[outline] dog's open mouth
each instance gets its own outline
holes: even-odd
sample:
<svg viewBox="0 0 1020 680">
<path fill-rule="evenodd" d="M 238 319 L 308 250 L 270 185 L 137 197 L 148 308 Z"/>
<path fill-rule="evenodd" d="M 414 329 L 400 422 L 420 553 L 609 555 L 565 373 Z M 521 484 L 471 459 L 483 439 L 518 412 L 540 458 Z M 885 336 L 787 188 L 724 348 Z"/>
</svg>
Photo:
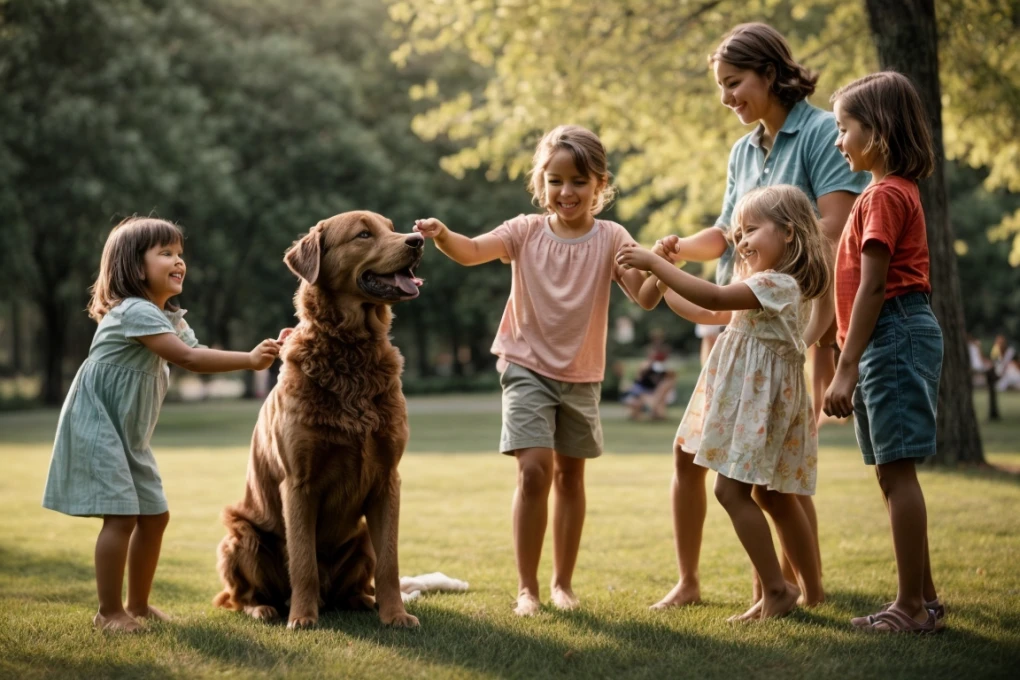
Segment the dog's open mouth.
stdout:
<svg viewBox="0 0 1020 680">
<path fill-rule="evenodd" d="M 419 288 L 423 285 L 424 281 L 414 275 L 413 268 L 409 266 L 397 271 L 387 274 L 381 274 L 370 271 L 364 272 L 359 278 L 358 282 L 361 289 L 368 294 L 374 297 L 385 300 L 408 300 L 416 298 L 419 294 Z"/>
</svg>

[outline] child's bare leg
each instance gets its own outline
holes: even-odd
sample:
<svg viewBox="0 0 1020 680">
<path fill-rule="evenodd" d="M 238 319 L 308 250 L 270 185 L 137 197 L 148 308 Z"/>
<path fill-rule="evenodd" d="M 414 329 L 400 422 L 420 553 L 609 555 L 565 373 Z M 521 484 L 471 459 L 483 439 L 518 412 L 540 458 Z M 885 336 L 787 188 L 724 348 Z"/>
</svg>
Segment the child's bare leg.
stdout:
<svg viewBox="0 0 1020 680">
<path fill-rule="evenodd" d="M 924 583 L 923 596 L 926 603 L 938 599 L 938 593 L 933 581 L 931 570 L 929 549 L 927 537 L 927 533 L 925 530 L 925 539 L 924 558 L 925 562 L 924 575 Z M 889 502 L 883 490 L 883 500 L 887 509 L 889 513 Z M 876 468 L 876 474 L 878 473 Z"/>
<path fill-rule="evenodd" d="M 136 516 L 108 515 L 103 518 L 103 525 L 97 540 L 94 557 L 99 605 L 99 611 L 92 621 L 97 628 L 113 631 L 136 632 L 142 628 L 124 609 L 122 601 L 123 580 L 130 538 L 136 522 Z"/>
<path fill-rule="evenodd" d="M 515 554 L 519 579 L 518 597 L 515 613 L 524 616 L 537 614 L 540 608 L 537 574 L 547 522 L 548 496 L 552 481 L 553 461 L 553 450 L 548 448 L 527 448 L 515 452 L 518 464 L 518 479 L 513 501 L 513 529 Z"/>
<path fill-rule="evenodd" d="M 131 537 L 128 554 L 128 594 L 126 612 L 137 618 L 148 618 L 165 621 L 171 618 L 161 611 L 149 605 L 148 601 L 160 553 L 163 535 L 169 521 L 169 513 L 165 512 L 158 515 L 140 515 Z"/>
<path fill-rule="evenodd" d="M 708 469 L 695 464 L 693 455 L 682 450 L 679 445 L 674 445 L 674 464 L 675 470 L 671 485 L 671 491 L 675 546 L 679 571 L 679 580 L 675 587 L 651 608 L 658 609 L 694 604 L 700 602 L 699 562 L 703 531 L 707 510 L 707 500 L 705 484 Z"/>
<path fill-rule="evenodd" d="M 925 531 L 925 536 L 924 559 L 925 563 L 924 574 L 924 585 L 923 596 L 926 602 L 931 602 L 938 599 L 937 591 L 933 581 L 931 570 L 929 547 L 927 536 L 927 531 Z"/>
<path fill-rule="evenodd" d="M 876 465 L 876 473 L 883 493 L 887 501 L 893 537 L 898 579 L 898 591 L 893 607 L 920 622 L 927 620 L 928 614 L 924 604 L 927 523 L 925 502 L 916 474 L 914 459 L 904 459 L 885 464 Z"/>
<path fill-rule="evenodd" d="M 579 603 L 572 590 L 572 575 L 576 564 L 586 510 L 586 498 L 584 484 L 584 459 L 568 457 L 555 453 L 554 461 L 553 484 L 554 488 L 553 533 L 554 562 L 551 589 L 551 600 L 553 605 L 561 609 L 568 610 L 576 608 Z"/>
<path fill-rule="evenodd" d="M 717 475 L 714 493 L 730 517 L 738 537 L 760 577 L 762 583 L 763 595 L 760 605 L 756 605 L 742 615 L 739 620 L 764 619 L 782 616 L 795 609 L 800 593 L 798 587 L 785 581 L 773 544 L 768 522 L 760 507 L 751 497 L 752 485 Z"/>
<path fill-rule="evenodd" d="M 817 514 L 812 496 L 802 495 L 795 495 L 796 498 L 800 504 L 809 525 L 816 554 L 816 562 L 818 566 L 819 577 L 823 575 Z"/>
<path fill-rule="evenodd" d="M 795 495 L 769 491 L 763 487 L 758 486 L 753 490 L 758 505 L 769 513 L 773 518 L 783 551 L 791 563 L 799 579 L 786 581 L 801 584 L 803 591 L 803 604 L 810 606 L 817 605 L 825 599 L 816 558 L 816 551 L 809 523 L 802 506 Z"/>
</svg>

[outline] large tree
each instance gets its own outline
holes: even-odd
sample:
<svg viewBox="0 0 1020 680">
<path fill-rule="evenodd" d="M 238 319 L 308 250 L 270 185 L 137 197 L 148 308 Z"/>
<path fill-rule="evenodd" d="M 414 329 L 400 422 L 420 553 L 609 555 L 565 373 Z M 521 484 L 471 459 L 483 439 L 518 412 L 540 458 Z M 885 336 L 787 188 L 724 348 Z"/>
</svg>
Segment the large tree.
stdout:
<svg viewBox="0 0 1020 680">
<path fill-rule="evenodd" d="M 453 0 L 440 4 L 424 0 L 399 0 L 391 6 L 391 17 L 405 28 L 406 42 L 393 56 L 398 63 L 411 63 L 419 55 L 460 48 L 493 74 L 484 88 L 456 91 L 437 81 L 411 93 L 434 101 L 434 106 L 415 121 L 415 130 L 426 139 L 447 137 L 469 143 L 463 150 L 444 159 L 444 167 L 454 175 L 483 165 L 494 178 L 503 172 L 517 177 L 528 167 L 531 146 L 542 130 L 566 121 L 592 126 L 616 155 L 621 216 L 645 222 L 643 235 L 647 240 L 668 232 L 690 232 L 712 223 L 722 199 L 728 149 L 743 131 L 722 109 L 705 60 L 724 33 L 736 23 L 766 20 L 787 35 L 799 60 L 822 73 L 815 102 L 826 106 L 827 94 L 843 83 L 879 67 L 864 4 L 829 0 L 624 0 L 614 3 L 538 0 L 517 3 L 497 0 Z M 1013 176 L 1016 137 L 999 140 L 987 123 L 1007 114 L 1016 71 L 996 74 L 992 65 L 1013 63 L 1016 36 L 996 27 L 1001 44 L 975 46 L 960 36 L 961 28 L 1010 12 L 1015 25 L 1015 2 L 988 0 L 945 0 L 957 10 L 944 26 L 947 48 L 962 61 L 943 74 L 953 154 L 971 163 L 991 166 L 995 177 Z M 952 235 L 944 210 L 932 218 L 932 262 L 941 320 L 947 324 L 945 374 L 939 432 L 939 461 L 981 460 L 981 447 L 970 399 Z M 904 50 L 934 55 L 938 43 L 933 12 L 925 31 L 911 31 L 902 44 Z M 981 65 L 983 101 L 978 104 L 966 97 L 976 66 Z M 938 66 L 926 75 L 935 81 L 937 110 Z M 1015 115 L 992 130 L 1015 124 Z M 941 184 L 941 175 L 926 186 Z"/>
</svg>

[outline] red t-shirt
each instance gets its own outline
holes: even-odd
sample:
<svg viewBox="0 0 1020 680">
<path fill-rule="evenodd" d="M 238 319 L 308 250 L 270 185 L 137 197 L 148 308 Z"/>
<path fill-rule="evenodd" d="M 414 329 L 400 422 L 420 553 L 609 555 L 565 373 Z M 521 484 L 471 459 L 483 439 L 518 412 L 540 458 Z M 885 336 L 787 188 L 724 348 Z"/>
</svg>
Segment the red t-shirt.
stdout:
<svg viewBox="0 0 1020 680">
<path fill-rule="evenodd" d="M 931 292 L 929 277 L 929 257 L 924 216 L 917 183 L 892 174 L 865 189 L 853 206 L 840 240 L 837 252 L 835 275 L 836 316 L 838 329 L 837 342 L 842 348 L 848 331 L 853 304 L 861 279 L 861 257 L 864 246 L 871 241 L 881 243 L 892 253 L 887 275 L 885 300 L 911 292 Z"/>
</svg>

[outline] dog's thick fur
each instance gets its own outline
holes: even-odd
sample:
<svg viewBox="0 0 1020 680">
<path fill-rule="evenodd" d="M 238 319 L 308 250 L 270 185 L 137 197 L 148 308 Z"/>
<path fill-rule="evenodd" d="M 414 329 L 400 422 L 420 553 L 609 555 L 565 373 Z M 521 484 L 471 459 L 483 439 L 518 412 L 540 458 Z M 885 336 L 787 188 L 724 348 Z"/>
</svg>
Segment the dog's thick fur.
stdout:
<svg viewBox="0 0 1020 680">
<path fill-rule="evenodd" d="M 323 220 L 289 250 L 284 261 L 302 280 L 295 299 L 299 323 L 284 345 L 281 377 L 261 409 L 252 440 L 244 500 L 223 510 L 227 534 L 218 547 L 218 569 L 225 588 L 213 601 L 217 606 L 243 611 L 256 618 L 270 619 L 289 606 L 289 628 L 314 626 L 321 608 L 377 608 L 383 624 L 416 627 L 419 620 L 406 612 L 400 594 L 397 550 L 400 483 L 397 467 L 409 435 L 405 401 L 401 389 L 402 356 L 390 341 L 391 303 L 418 295 L 411 270 L 421 260 L 423 241 L 419 235 L 396 234 L 390 221 L 370 212 L 352 212 Z"/>
</svg>

